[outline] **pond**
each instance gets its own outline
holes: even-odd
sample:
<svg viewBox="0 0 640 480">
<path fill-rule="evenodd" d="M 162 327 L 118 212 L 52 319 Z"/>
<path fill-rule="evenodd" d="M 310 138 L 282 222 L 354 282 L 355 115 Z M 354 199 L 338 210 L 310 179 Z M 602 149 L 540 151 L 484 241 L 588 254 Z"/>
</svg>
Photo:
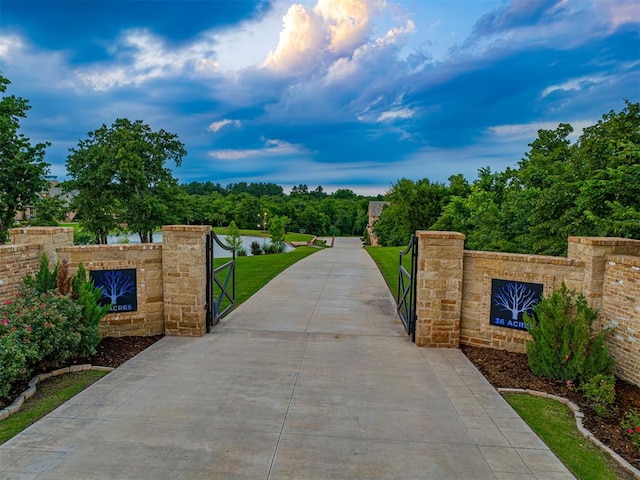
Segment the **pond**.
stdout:
<svg viewBox="0 0 640 480">
<path fill-rule="evenodd" d="M 262 248 L 271 244 L 270 237 L 248 236 L 241 236 L 243 247 L 246 251 L 248 256 L 251 256 L 251 243 L 256 240 Z M 108 244 L 128 243 L 133 244 L 141 243 L 138 234 L 121 234 L 119 235 L 108 235 L 107 240 Z M 231 252 L 228 251 L 221 248 L 214 242 L 214 253 L 216 257 L 231 257 Z M 153 243 L 162 243 L 162 232 L 153 233 Z M 294 248 L 291 244 L 285 243 L 285 253 L 293 250 Z M 220 234 L 219 239 L 224 243 L 226 243 L 225 236 Z"/>
</svg>

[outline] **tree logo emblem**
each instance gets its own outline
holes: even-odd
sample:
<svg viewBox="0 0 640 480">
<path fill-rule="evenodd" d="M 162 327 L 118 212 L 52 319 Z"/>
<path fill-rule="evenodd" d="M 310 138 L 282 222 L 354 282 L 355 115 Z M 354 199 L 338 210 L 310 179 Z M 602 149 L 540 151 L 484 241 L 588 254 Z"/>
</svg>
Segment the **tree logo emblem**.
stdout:
<svg viewBox="0 0 640 480">
<path fill-rule="evenodd" d="M 533 307 L 538 304 L 541 298 L 543 290 L 542 284 L 492 279 L 491 304 L 491 312 L 490 325 L 526 330 L 526 326 L 522 316 L 525 312 L 531 315 L 533 312 Z"/>
<path fill-rule="evenodd" d="M 95 285 L 102 290 L 102 297 L 100 301 L 101 305 L 110 305 L 110 313 L 132 312 L 137 310 L 137 298 L 136 269 L 115 269 L 113 270 L 102 270 L 90 271 L 89 274 Z"/>
</svg>

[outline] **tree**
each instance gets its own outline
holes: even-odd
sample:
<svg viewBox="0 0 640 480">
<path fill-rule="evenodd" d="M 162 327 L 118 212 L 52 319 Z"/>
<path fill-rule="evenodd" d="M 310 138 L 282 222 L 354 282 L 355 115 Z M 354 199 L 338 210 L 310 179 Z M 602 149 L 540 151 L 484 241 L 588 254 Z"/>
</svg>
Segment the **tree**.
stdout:
<svg viewBox="0 0 640 480">
<path fill-rule="evenodd" d="M 0 243 L 5 243 L 8 238 L 8 229 L 12 226 L 16 213 L 35 203 L 40 193 L 46 189 L 49 164 L 44 161 L 45 149 L 50 143 L 39 143 L 32 145 L 29 139 L 19 132 L 21 118 L 26 118 L 26 112 L 31 108 L 25 99 L 11 95 L 2 97 L 0 101 Z M 0 93 L 4 93 L 11 82 L 0 74 Z"/>
<path fill-rule="evenodd" d="M 98 243 L 106 243 L 107 234 L 121 225 L 125 225 L 127 230 L 138 233 L 142 243 L 150 242 L 155 229 L 172 220 L 172 204 L 178 194 L 177 183 L 171 172 L 164 164 L 172 159 L 178 167 L 187 151 L 176 135 L 162 130 L 155 132 L 140 120 L 117 119 L 110 128 L 103 124 L 99 129 L 88 133 L 88 139 L 80 141 L 76 149 L 71 149 L 67 162 L 67 170 L 71 180 L 67 182 L 66 188 L 78 192 L 72 203 L 73 207 L 80 216 L 82 225 L 95 235 Z"/>
<path fill-rule="evenodd" d="M 49 196 L 41 197 L 39 196 L 35 203 L 36 218 L 29 224 L 36 226 L 58 226 L 59 222 L 65 218 L 66 210 L 64 203 L 60 198 L 53 196 Z"/>
<path fill-rule="evenodd" d="M 271 220 L 269 227 L 269 231 L 271 240 L 271 243 L 276 251 L 280 253 L 284 251 L 285 239 L 285 225 L 286 219 L 278 216 L 274 216 Z"/>
<path fill-rule="evenodd" d="M 231 222 L 228 227 L 228 231 L 225 237 L 225 241 L 227 245 L 236 249 L 239 250 L 243 247 L 243 243 L 239 229 L 234 221 Z"/>
</svg>

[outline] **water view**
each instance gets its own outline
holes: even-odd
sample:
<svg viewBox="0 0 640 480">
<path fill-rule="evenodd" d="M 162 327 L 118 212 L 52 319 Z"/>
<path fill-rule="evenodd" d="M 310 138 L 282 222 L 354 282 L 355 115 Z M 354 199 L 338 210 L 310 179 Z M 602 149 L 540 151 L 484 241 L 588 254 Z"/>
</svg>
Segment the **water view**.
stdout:
<svg viewBox="0 0 640 480">
<path fill-rule="evenodd" d="M 118 235 L 108 235 L 107 240 L 108 244 L 128 244 L 136 244 L 141 243 L 138 234 L 120 234 Z M 252 236 L 241 236 L 243 247 L 247 253 L 248 257 L 252 255 L 251 248 L 251 243 L 257 241 L 262 248 L 271 244 L 271 241 L 269 237 Z M 221 248 L 214 242 L 214 253 L 216 257 L 231 257 L 231 252 Z M 153 243 L 162 243 L 162 232 L 153 233 Z M 294 248 L 291 244 L 285 243 L 284 252 L 291 252 Z M 224 243 L 226 243 L 225 236 L 220 234 L 219 239 Z"/>
</svg>

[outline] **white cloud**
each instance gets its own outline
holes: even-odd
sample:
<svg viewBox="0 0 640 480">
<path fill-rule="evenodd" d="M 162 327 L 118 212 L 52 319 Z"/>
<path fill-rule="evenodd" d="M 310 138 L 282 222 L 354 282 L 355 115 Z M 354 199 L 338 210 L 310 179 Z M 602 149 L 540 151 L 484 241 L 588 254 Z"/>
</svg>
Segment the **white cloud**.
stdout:
<svg viewBox="0 0 640 480">
<path fill-rule="evenodd" d="M 13 55 L 17 50 L 21 50 L 23 48 L 23 44 L 22 40 L 18 37 L 14 35 L 10 35 L 4 36 L 0 35 L 0 58 L 4 59 L 5 61 L 9 61 Z"/>
<path fill-rule="evenodd" d="M 415 116 L 415 111 L 411 109 L 407 108 L 398 109 L 390 110 L 383 112 L 378 116 L 377 121 L 380 122 L 386 122 L 393 121 L 399 119 L 406 119 L 411 118 Z"/>
<path fill-rule="evenodd" d="M 364 41 L 369 29 L 371 10 L 370 4 L 365 0 L 319 0 L 313 10 L 324 19 L 324 28 L 328 31 L 330 40 L 328 47 L 329 50 L 338 55 L 350 54 L 354 49 Z"/>
<path fill-rule="evenodd" d="M 321 49 L 324 42 L 324 34 L 320 20 L 313 12 L 301 5 L 293 4 L 283 18 L 283 27 L 276 50 L 269 53 L 263 65 L 279 71 L 302 70 L 306 71 L 313 61 L 315 55 Z"/>
<path fill-rule="evenodd" d="M 240 160 L 261 157 L 286 156 L 305 154 L 309 153 L 305 147 L 275 139 L 270 139 L 265 141 L 264 147 L 259 149 L 222 149 L 209 151 L 208 155 L 212 158 L 220 160 Z"/>
<path fill-rule="evenodd" d="M 569 80 L 560 84 L 552 85 L 544 89 L 542 93 L 542 97 L 545 97 L 556 91 L 579 91 L 594 85 L 605 82 L 610 79 L 605 76 L 599 75 L 597 76 L 585 76 Z"/>
<path fill-rule="evenodd" d="M 76 71 L 77 76 L 86 84 L 95 90 L 102 91 L 115 87 L 132 84 L 138 85 L 146 81 L 158 78 L 178 75 L 186 70 L 205 75 L 214 74 L 218 69 L 219 65 L 215 58 L 215 53 L 212 40 L 204 36 L 201 40 L 182 48 L 171 49 L 167 47 L 162 39 L 144 30 L 131 30 L 124 33 L 112 50 L 118 65 L 81 68 Z"/>
<path fill-rule="evenodd" d="M 537 137 L 538 130 L 555 130 L 560 123 L 569 123 L 574 128 L 574 132 L 568 137 L 574 141 L 580 136 L 585 128 L 594 124 L 596 122 L 581 120 L 569 122 L 563 120 L 555 122 L 535 122 L 523 124 L 509 124 L 490 127 L 486 130 L 490 133 L 503 138 L 508 141 L 519 140 L 524 140 L 528 139 L 532 141 Z"/>
<path fill-rule="evenodd" d="M 211 123 L 208 128 L 209 131 L 213 132 L 217 132 L 226 126 L 231 125 L 238 127 L 242 124 L 239 120 L 224 119 L 219 121 Z"/>
</svg>

